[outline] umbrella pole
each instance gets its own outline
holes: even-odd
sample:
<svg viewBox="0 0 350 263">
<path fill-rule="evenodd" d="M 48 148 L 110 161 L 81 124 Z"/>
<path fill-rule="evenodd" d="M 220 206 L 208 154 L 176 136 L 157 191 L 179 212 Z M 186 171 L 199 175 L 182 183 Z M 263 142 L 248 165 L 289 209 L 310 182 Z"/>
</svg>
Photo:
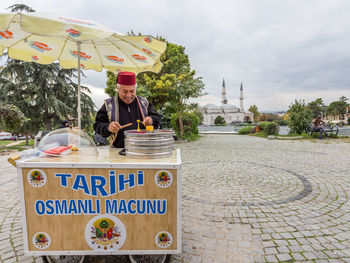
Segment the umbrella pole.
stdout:
<svg viewBox="0 0 350 263">
<path fill-rule="evenodd" d="M 79 41 L 77 42 L 78 56 L 78 103 L 77 108 L 78 122 L 78 126 L 80 130 L 81 128 L 81 90 L 80 83 L 81 71 L 80 58 L 81 46 L 81 42 Z"/>
</svg>

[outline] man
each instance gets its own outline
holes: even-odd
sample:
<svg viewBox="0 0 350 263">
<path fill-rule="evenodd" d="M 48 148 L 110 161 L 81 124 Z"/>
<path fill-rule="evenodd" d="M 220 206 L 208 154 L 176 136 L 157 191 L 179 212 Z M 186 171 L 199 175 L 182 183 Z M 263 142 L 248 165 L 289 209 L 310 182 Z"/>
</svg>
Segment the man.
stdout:
<svg viewBox="0 0 350 263">
<path fill-rule="evenodd" d="M 324 124 L 324 123 L 321 118 L 322 117 L 317 117 L 313 122 L 312 132 L 319 132 L 319 139 L 321 140 L 323 139 L 322 134 L 322 133 L 327 137 L 329 136 L 327 132 L 325 131 L 323 126 Z"/>
<path fill-rule="evenodd" d="M 118 75 L 117 86 L 118 96 L 105 100 L 105 102 L 97 113 L 95 123 L 93 127 L 96 133 L 106 137 L 110 136 L 110 140 L 113 141 L 113 146 L 117 148 L 124 148 L 124 131 L 126 130 L 137 129 L 137 120 L 142 121 L 142 126 L 140 122 L 140 128 L 143 129 L 147 126 L 153 125 L 155 129 L 160 127 L 160 116 L 155 111 L 153 105 L 148 102 L 147 99 L 136 95 L 136 75 L 131 72 L 120 72 Z M 129 123 L 133 125 L 121 129 L 120 127 Z"/>
<path fill-rule="evenodd" d="M 58 127 L 61 128 L 69 128 L 70 126 L 70 124 L 68 120 L 63 120 L 60 126 Z"/>
</svg>

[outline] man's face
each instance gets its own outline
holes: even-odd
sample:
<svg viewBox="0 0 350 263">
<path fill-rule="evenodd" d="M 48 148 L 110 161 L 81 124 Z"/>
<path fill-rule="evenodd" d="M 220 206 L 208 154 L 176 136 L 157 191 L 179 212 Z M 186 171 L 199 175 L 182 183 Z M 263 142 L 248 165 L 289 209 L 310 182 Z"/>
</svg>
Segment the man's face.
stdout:
<svg viewBox="0 0 350 263">
<path fill-rule="evenodd" d="M 136 96 L 136 85 L 119 85 L 118 93 L 119 97 L 124 103 L 129 104 L 133 102 Z"/>
</svg>

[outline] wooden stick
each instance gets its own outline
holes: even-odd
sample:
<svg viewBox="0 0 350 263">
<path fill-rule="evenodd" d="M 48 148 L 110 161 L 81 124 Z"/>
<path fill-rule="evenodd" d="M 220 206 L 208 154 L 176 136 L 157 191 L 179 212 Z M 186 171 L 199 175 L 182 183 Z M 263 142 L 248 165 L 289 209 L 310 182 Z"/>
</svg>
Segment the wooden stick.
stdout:
<svg viewBox="0 0 350 263">
<path fill-rule="evenodd" d="M 120 129 L 122 129 L 128 127 L 132 125 L 132 123 L 127 123 L 129 124 L 126 124 L 120 127 Z M 112 143 L 110 143 L 110 146 L 112 146 L 117 137 L 118 132 L 116 132 L 115 135 L 115 137 Z"/>
<path fill-rule="evenodd" d="M 120 129 L 123 129 L 124 128 L 132 125 L 132 123 L 127 123 L 129 124 L 126 124 L 120 127 Z"/>
</svg>

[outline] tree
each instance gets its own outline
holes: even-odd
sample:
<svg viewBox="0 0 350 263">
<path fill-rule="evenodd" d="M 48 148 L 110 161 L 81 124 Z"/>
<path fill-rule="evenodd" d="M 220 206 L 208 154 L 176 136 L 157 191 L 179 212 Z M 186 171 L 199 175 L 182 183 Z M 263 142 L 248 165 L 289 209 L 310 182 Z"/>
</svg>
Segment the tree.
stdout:
<svg viewBox="0 0 350 263">
<path fill-rule="evenodd" d="M 6 9 L 9 9 L 11 13 L 12 12 L 17 12 L 22 11 L 31 12 L 35 12 L 35 10 L 28 6 L 24 4 L 15 4 L 10 6 Z"/>
<path fill-rule="evenodd" d="M 260 121 L 267 121 L 267 114 L 263 113 L 265 114 L 260 115 L 258 119 Z"/>
<path fill-rule="evenodd" d="M 315 118 L 323 114 L 320 113 L 323 113 L 323 109 L 325 106 L 325 105 L 322 98 L 318 98 L 314 101 L 312 101 L 307 105 L 310 110 L 312 114 L 312 118 Z"/>
<path fill-rule="evenodd" d="M 221 116 L 220 115 L 216 117 L 214 121 L 214 124 L 217 126 L 222 126 L 226 125 L 225 119 Z"/>
<path fill-rule="evenodd" d="M 278 114 L 270 113 L 266 113 L 266 121 L 271 122 L 278 122 L 282 120 L 282 116 L 281 118 Z"/>
<path fill-rule="evenodd" d="M 24 115 L 19 109 L 17 106 L 9 104 L 4 104 L 0 102 L 0 129 L 5 130 L 12 132 L 16 131 L 17 130 L 28 120 Z"/>
<path fill-rule="evenodd" d="M 335 101 L 330 104 L 327 108 L 327 112 L 328 114 L 339 115 L 339 119 L 344 119 L 344 116 L 346 112 L 346 107 L 350 106 L 349 105 L 347 102 L 348 98 L 347 98 L 344 96 L 343 96 L 339 98 L 339 101 Z"/>
<path fill-rule="evenodd" d="M 198 118 L 199 119 L 199 123 L 203 123 L 204 117 L 202 113 L 198 108 L 198 105 L 193 105 L 194 109 L 192 111 Z"/>
<path fill-rule="evenodd" d="M 25 128 L 35 132 L 42 127 L 41 123 L 45 124 L 47 130 L 51 130 L 55 123 L 59 123 L 63 119 L 67 119 L 69 116 L 76 117 L 77 97 L 77 85 L 71 79 L 75 77 L 76 69 L 62 69 L 57 62 L 49 65 L 41 65 L 31 62 L 26 62 L 9 59 L 0 74 L 0 83 L 1 87 L 0 96 L 0 100 L 9 103 L 16 105 L 30 120 L 27 125 L 31 126 Z M 91 125 L 87 120 L 86 116 L 93 112 L 94 104 L 89 96 L 82 92 L 81 100 L 83 116 L 82 123 L 86 125 Z M 87 87 L 82 87 L 82 91 L 90 92 Z"/>
<path fill-rule="evenodd" d="M 312 120 L 312 114 L 309 108 L 306 106 L 304 101 L 299 101 L 295 100 L 295 103 L 290 106 L 288 111 L 289 115 L 289 126 L 291 129 L 291 133 L 300 134 L 301 134 L 305 131 L 309 124 Z"/>
<path fill-rule="evenodd" d="M 254 122 L 257 122 L 259 118 L 260 114 L 258 111 L 258 109 L 256 105 L 251 105 L 248 110 L 249 112 L 253 113 L 254 117 Z"/>
<path fill-rule="evenodd" d="M 187 54 L 185 54 L 185 47 L 167 42 L 167 47 L 165 52 L 160 59 L 163 64 L 163 67 L 159 73 L 140 73 L 137 77 L 138 88 L 137 93 L 146 97 L 154 106 L 157 111 L 163 113 L 163 118 L 170 120 L 171 113 L 179 113 L 180 136 L 183 136 L 183 128 L 182 113 L 189 110 L 191 106 L 189 103 L 190 99 L 199 97 L 205 95 L 204 90 L 204 84 L 201 77 L 196 77 L 196 72 L 191 69 L 189 59 Z M 165 41 L 163 37 L 158 37 L 158 39 Z M 110 77 L 112 85 L 114 76 Z M 128 34 L 135 35 L 132 31 Z"/>
<path fill-rule="evenodd" d="M 113 97 L 117 95 L 116 85 L 117 75 L 110 71 L 107 71 L 107 80 L 106 84 L 105 93 L 111 97 Z"/>
</svg>

